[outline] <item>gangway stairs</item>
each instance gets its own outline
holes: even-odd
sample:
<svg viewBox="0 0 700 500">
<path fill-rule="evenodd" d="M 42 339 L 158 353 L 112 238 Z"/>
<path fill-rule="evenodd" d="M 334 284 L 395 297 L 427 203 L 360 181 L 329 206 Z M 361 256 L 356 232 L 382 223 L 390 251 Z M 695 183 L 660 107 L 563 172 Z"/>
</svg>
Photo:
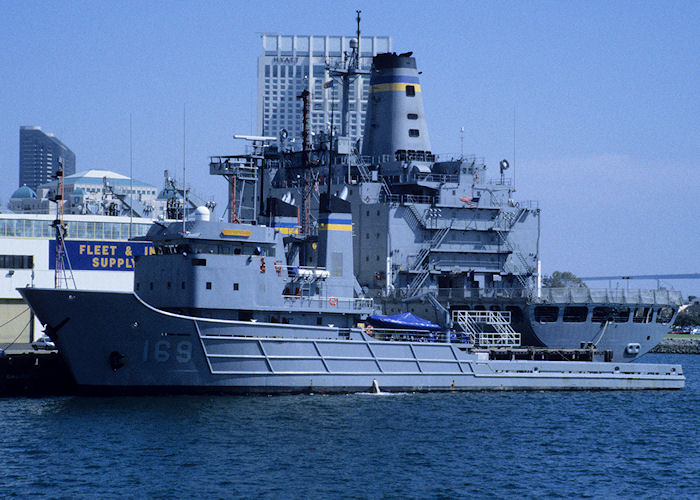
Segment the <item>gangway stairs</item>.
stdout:
<svg viewBox="0 0 700 500">
<path fill-rule="evenodd" d="M 467 334 L 467 338 L 469 342 L 476 346 L 485 347 L 516 347 L 521 345 L 521 334 L 513 329 L 511 325 L 511 313 L 507 311 L 473 311 L 457 310 L 452 313 L 453 325 L 460 327 Z"/>
</svg>

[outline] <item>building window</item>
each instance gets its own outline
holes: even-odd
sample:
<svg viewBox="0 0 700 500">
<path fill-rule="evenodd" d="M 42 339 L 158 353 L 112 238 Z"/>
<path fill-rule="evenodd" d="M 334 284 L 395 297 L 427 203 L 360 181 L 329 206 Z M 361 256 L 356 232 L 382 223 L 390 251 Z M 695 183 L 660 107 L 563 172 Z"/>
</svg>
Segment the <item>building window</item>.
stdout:
<svg viewBox="0 0 700 500">
<path fill-rule="evenodd" d="M 418 129 L 409 129 L 409 137 L 419 137 L 420 133 Z"/>
<path fill-rule="evenodd" d="M 0 268 L 7 269 L 31 269 L 34 267 L 33 262 L 33 255 L 0 255 Z"/>
<path fill-rule="evenodd" d="M 407 85 L 406 88 L 406 96 L 410 96 L 411 97 L 415 96 L 415 87 L 412 85 Z"/>
</svg>

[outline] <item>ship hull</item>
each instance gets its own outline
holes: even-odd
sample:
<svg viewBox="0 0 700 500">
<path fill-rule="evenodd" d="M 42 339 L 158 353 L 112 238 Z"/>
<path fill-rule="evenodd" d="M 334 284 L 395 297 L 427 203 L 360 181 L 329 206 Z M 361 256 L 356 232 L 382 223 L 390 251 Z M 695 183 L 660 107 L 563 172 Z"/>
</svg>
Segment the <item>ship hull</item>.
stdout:
<svg viewBox="0 0 700 500">
<path fill-rule="evenodd" d="M 595 308 L 604 308 L 612 310 L 630 308 L 630 303 L 600 302 L 596 303 L 586 302 L 569 303 L 563 302 L 548 302 L 547 307 L 557 308 L 556 320 L 544 322 L 536 320 L 535 309 L 542 304 L 532 302 L 525 298 L 489 298 L 469 299 L 457 296 L 443 297 L 438 292 L 438 298 L 443 301 L 443 305 L 451 310 L 502 310 L 509 311 L 511 315 L 512 327 L 522 335 L 522 345 L 555 349 L 576 349 L 584 345 L 594 345 L 597 349 L 612 352 L 612 362 L 632 362 L 648 352 L 661 342 L 666 334 L 672 321 L 673 316 L 661 323 L 654 320 L 642 323 L 634 322 L 633 317 L 628 317 L 624 323 L 612 321 L 606 326 L 599 321 L 593 321 L 591 311 Z M 431 321 L 444 323 L 444 319 L 438 315 L 432 305 L 413 302 L 408 305 L 410 311 Z M 568 307 L 585 308 L 587 312 L 582 322 L 569 322 L 564 320 L 562 312 Z M 406 307 L 399 299 L 380 297 L 374 299 L 385 310 L 396 312 Z M 637 303 L 635 307 L 653 309 L 658 315 L 658 309 L 666 305 Z M 632 344 L 634 348 L 627 348 Z"/>
<path fill-rule="evenodd" d="M 387 391 L 645 389 L 681 389 L 685 382 L 680 365 L 624 364 L 597 362 L 497 361 L 472 353 L 462 345 L 442 342 L 400 342 L 376 340 L 360 331 L 326 327 L 268 324 L 187 317 L 154 309 L 131 293 L 94 292 L 25 288 L 21 292 L 58 346 L 78 384 L 85 388 L 114 391 L 199 391 L 249 393 L 340 392 Z"/>
<path fill-rule="evenodd" d="M 637 359 L 651 350 L 662 341 L 669 328 L 667 324 L 650 323 L 642 324 L 632 322 L 603 324 L 554 322 L 550 323 L 540 323 L 530 318 L 529 325 L 531 336 L 524 337 L 528 345 L 542 345 L 552 348 L 571 348 L 572 346 L 593 345 L 600 350 L 608 350 L 612 352 L 612 360 L 619 362 L 629 362 Z"/>
</svg>

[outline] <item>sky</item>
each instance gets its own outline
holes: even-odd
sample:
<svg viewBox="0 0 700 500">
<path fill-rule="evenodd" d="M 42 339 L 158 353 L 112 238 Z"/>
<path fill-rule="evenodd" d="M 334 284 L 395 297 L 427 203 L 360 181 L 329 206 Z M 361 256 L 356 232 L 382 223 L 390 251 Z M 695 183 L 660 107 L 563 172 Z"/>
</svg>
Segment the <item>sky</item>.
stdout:
<svg viewBox="0 0 700 500">
<path fill-rule="evenodd" d="M 98 168 L 129 175 L 130 157 L 129 121 L 132 117 L 134 178 L 160 186 L 166 169 L 181 179 L 184 159 L 189 186 L 205 200 L 216 199 L 221 210 L 226 202 L 225 182 L 208 174 L 208 156 L 241 153 L 231 135 L 254 132 L 257 67 L 262 33 L 351 36 L 355 29 L 355 9 L 361 9 L 363 35 L 391 36 L 395 52 L 413 51 L 421 74 L 421 89 L 434 153 L 460 153 L 460 129 L 464 126 L 464 152 L 483 157 L 495 177 L 499 160 L 509 159 L 519 200 L 537 200 L 541 209 L 541 257 L 544 274 L 566 270 L 582 276 L 700 273 L 700 2 L 694 1 L 383 1 L 214 2 L 210 1 L 34 2 L 3 0 L 0 25 L 0 201 L 5 204 L 18 185 L 19 126 L 35 124 L 56 135 L 77 154 L 76 171 Z M 700 280 L 664 283 L 687 294 L 700 296 Z M 656 288 L 656 281 L 640 281 L 629 286 Z"/>
</svg>

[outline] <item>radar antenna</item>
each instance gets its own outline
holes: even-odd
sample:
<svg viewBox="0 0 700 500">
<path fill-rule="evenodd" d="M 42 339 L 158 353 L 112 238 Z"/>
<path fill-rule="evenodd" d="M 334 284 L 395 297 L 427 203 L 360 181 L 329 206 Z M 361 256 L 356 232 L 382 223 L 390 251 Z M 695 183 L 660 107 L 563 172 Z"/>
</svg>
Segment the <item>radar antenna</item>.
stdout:
<svg viewBox="0 0 700 500">
<path fill-rule="evenodd" d="M 357 16 L 356 18 L 357 24 L 356 40 L 350 40 L 350 44 L 351 52 L 349 56 L 346 55 L 346 62 L 345 66 L 341 65 L 331 68 L 330 63 L 326 65 L 330 77 L 340 79 L 342 86 L 341 131 L 342 137 L 347 137 L 348 133 L 348 120 L 349 104 L 350 84 L 359 76 L 370 74 L 367 70 L 360 69 L 360 55 L 361 57 L 360 46 L 361 41 L 360 32 L 360 18 L 361 10 L 356 10 Z"/>
</svg>

